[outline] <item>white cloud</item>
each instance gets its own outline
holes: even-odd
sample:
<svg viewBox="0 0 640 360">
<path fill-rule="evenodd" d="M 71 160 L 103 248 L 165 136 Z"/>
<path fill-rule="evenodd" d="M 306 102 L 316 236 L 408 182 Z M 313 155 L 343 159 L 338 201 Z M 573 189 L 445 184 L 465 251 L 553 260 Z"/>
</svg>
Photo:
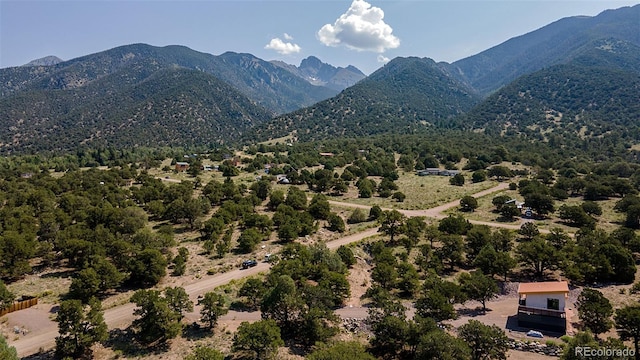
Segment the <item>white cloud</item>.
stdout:
<svg viewBox="0 0 640 360">
<path fill-rule="evenodd" d="M 284 55 L 288 55 L 294 53 L 298 53 L 301 51 L 301 47 L 294 43 L 290 42 L 286 42 L 279 38 L 273 38 L 265 47 L 265 49 L 273 50 L 279 53 Z M 283 37 L 287 40 L 292 40 L 293 38 L 289 35 L 285 33 Z"/>
<path fill-rule="evenodd" d="M 377 57 L 377 61 L 380 63 L 385 63 L 385 64 L 391 60 L 389 58 L 382 55 L 378 55 Z"/>
<path fill-rule="evenodd" d="M 338 46 L 342 45 L 354 50 L 363 51 L 370 51 L 382 53 L 388 49 L 397 48 L 400 44 L 400 40 L 392 34 L 393 28 L 384 22 L 384 11 L 377 7 L 372 6 L 364 0 L 354 0 L 349 9 L 336 20 L 333 25 L 329 24 L 324 25 L 317 33 L 318 39 L 324 44 L 328 46 Z"/>
</svg>

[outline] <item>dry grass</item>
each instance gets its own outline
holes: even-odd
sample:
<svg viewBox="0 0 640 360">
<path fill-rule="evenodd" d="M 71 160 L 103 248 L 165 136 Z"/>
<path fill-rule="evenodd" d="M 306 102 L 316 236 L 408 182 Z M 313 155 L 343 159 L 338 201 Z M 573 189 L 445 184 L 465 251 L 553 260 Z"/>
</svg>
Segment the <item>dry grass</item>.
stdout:
<svg viewBox="0 0 640 360">
<path fill-rule="evenodd" d="M 484 197 L 478 198 L 478 207 L 474 212 L 466 213 L 461 213 L 457 207 L 445 211 L 446 214 L 462 214 L 466 218 L 472 220 L 496 222 L 504 221 L 499 213 L 495 212 L 495 207 L 492 203 L 493 198 L 502 195 L 506 195 L 523 202 L 523 199 L 516 190 L 504 190 Z M 596 217 L 598 228 L 610 232 L 618 228 L 624 220 L 624 214 L 612 210 L 619 198 L 612 198 L 610 199 L 596 202 L 602 207 L 603 215 Z M 549 214 L 547 218 L 542 220 L 535 220 L 535 224 L 541 229 L 548 230 L 555 228 L 560 228 L 569 233 L 574 233 L 579 229 L 567 225 L 557 216 L 557 212 Z M 555 208 L 557 209 L 564 204 L 571 206 L 578 205 L 584 202 L 581 197 L 571 197 L 564 201 L 556 201 Z M 520 220 L 517 218 L 508 223 L 514 224 L 518 224 Z"/>
<path fill-rule="evenodd" d="M 358 191 L 354 186 L 350 186 L 349 192 L 343 196 L 334 199 L 334 200 L 370 206 L 377 205 L 384 208 L 393 208 L 409 210 L 415 210 L 431 208 L 492 187 L 498 183 L 491 181 L 487 181 L 479 183 L 471 183 L 467 176 L 466 182 L 464 186 L 454 186 L 449 184 L 449 177 L 441 176 L 418 176 L 413 173 L 401 173 L 399 179 L 395 181 L 399 188 L 397 191 L 403 192 L 406 196 L 405 202 L 398 202 L 391 198 L 383 198 L 375 196 L 371 198 L 358 198 Z M 370 177 L 380 184 L 380 178 Z"/>
<path fill-rule="evenodd" d="M 351 294 L 350 298 L 346 300 L 345 305 L 357 307 L 362 305 L 361 298 L 370 286 L 371 282 L 370 273 L 373 266 L 369 262 L 370 258 L 369 255 L 364 252 L 361 247 L 352 247 L 352 249 L 356 258 L 356 264 L 349 270 L 348 279 L 350 286 Z"/>
<path fill-rule="evenodd" d="M 40 302 L 49 304 L 53 304 L 57 303 L 61 300 L 61 296 L 68 292 L 71 281 L 72 269 L 63 268 L 59 268 L 54 270 L 48 270 L 41 274 L 33 275 L 26 275 L 23 279 L 7 285 L 8 289 L 17 296 L 25 295 L 38 297 Z"/>
<path fill-rule="evenodd" d="M 492 203 L 493 198 L 504 195 L 510 196 L 511 198 L 515 198 L 519 201 L 522 201 L 522 197 L 514 190 L 503 190 L 483 197 L 477 198 L 478 204 L 478 208 L 471 212 L 466 212 L 464 213 L 459 211 L 459 207 L 455 207 L 445 211 L 444 214 L 463 214 L 465 218 L 472 220 L 486 221 L 497 222 L 502 221 L 500 214 L 494 212 L 495 207 Z M 518 220 L 514 220 L 512 223 L 516 224 Z"/>
<path fill-rule="evenodd" d="M 489 181 L 475 184 L 471 183 L 469 173 L 465 172 L 466 184 L 461 187 L 449 185 L 449 177 L 433 176 L 420 177 L 412 173 L 401 173 L 396 183 L 407 198 L 401 204 L 394 200 L 375 197 L 368 199 L 359 199 L 357 190 L 352 183 L 348 193 L 340 197 L 331 197 L 329 199 L 365 205 L 412 210 L 431 208 L 495 186 L 497 182 Z M 220 259 L 203 253 L 202 242 L 198 241 L 199 234 L 194 231 L 182 231 L 183 225 L 174 227 L 178 230 L 175 238 L 179 246 L 185 246 L 190 254 L 185 275 L 179 277 L 167 276 L 158 286 L 183 286 L 196 280 L 211 270 L 220 271 L 236 267 L 246 258 L 262 259 L 266 253 L 277 253 L 282 245 L 277 243 L 275 233 L 252 254 L 240 255 L 231 253 Z M 229 354 L 233 333 L 240 322 L 235 320 L 225 322 L 211 334 L 194 335 L 186 332 L 184 337 L 171 341 L 168 350 L 157 354 L 144 354 L 144 359 L 183 359 L 198 345 L 209 346 Z M 71 279 L 60 275 L 53 275 L 49 277 L 30 276 L 10 286 L 11 290 L 18 294 L 43 294 L 43 302 L 56 303 L 68 290 Z M 359 245 L 352 248 L 358 261 L 348 275 L 352 296 L 347 300 L 348 305 L 361 306 L 360 297 L 370 285 L 371 266 L 367 261 L 368 257 Z M 505 190 L 478 199 L 479 207 L 475 212 L 463 214 L 470 219 L 496 222 L 500 216 L 493 212 L 492 198 L 505 194 L 522 200 L 517 191 Z M 324 228 L 325 222 L 320 222 L 319 232 L 298 241 L 306 244 L 329 241 L 376 226 L 376 222 L 365 222 L 358 224 L 347 224 L 347 232 L 342 234 L 331 232 Z M 611 300 L 615 308 L 639 300 L 639 295 L 627 295 L 631 285 L 616 285 L 599 289 Z M 599 202 L 605 213 L 599 218 L 598 226 L 608 231 L 617 227 L 624 216 L 613 211 L 616 199 Z M 148 172 L 154 176 L 176 180 L 195 180 L 187 174 L 152 169 Z M 576 230 L 559 222 L 557 217 L 552 216 L 547 220 L 536 222 L 541 229 L 560 227 L 572 233 Z M 95 359 L 113 359 L 122 357 L 122 351 L 97 347 Z M 253 173 L 241 172 L 239 176 L 233 178 L 235 183 L 250 186 L 258 175 L 264 175 L 262 171 Z M 109 308 L 128 301 L 131 293 L 121 293 L 104 300 L 104 307 Z M 243 281 L 233 282 L 218 289 L 228 295 L 230 301 L 234 300 Z M 199 177 L 204 185 L 211 180 L 224 181 L 221 172 L 211 171 L 202 173 Z M 354 210 L 346 206 L 332 205 L 332 210 L 346 220 Z M 277 357 L 283 359 L 300 359 L 297 355 L 291 354 L 289 349 L 282 348 Z M 494 310 L 493 315 L 500 316 L 488 322 L 500 322 L 507 313 Z M 582 202 L 580 198 L 571 198 L 562 203 L 572 205 Z M 232 248 L 236 246 L 240 232 L 236 229 L 233 237 Z M 275 184 L 274 189 L 288 190 L 289 185 Z M 171 166 L 168 158 L 160 167 Z M 258 213 L 265 213 L 264 207 L 258 207 Z M 212 165 L 212 161 L 204 160 L 203 164 Z M 503 164 L 511 169 L 515 167 L 510 164 Z M 298 187 L 306 191 L 307 187 L 303 185 Z M 512 358 L 525 354 L 518 352 Z M 455 208 L 446 212 L 458 212 Z M 376 178 L 377 184 L 382 179 Z M 619 292 L 624 288 L 625 294 Z M 310 197 L 314 194 L 307 191 Z"/>
</svg>

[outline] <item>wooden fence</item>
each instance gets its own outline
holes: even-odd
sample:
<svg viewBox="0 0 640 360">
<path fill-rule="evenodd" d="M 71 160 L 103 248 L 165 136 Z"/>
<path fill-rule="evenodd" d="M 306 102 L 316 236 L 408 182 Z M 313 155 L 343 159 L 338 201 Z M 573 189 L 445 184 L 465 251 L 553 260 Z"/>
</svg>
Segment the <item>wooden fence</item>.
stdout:
<svg viewBox="0 0 640 360">
<path fill-rule="evenodd" d="M 18 301 L 14 302 L 12 305 L 4 309 L 0 310 L 0 316 L 3 316 L 9 313 L 31 307 L 37 304 L 38 302 L 38 298 L 31 298 L 26 300 Z"/>
</svg>

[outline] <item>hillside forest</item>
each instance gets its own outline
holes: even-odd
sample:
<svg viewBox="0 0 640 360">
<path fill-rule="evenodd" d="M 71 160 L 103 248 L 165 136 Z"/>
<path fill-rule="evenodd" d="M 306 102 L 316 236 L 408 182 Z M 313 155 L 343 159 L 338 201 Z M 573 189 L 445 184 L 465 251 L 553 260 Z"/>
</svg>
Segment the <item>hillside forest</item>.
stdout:
<svg viewBox="0 0 640 360">
<path fill-rule="evenodd" d="M 620 284 L 630 299 L 636 298 L 640 218 L 638 166 L 626 160 L 628 150 L 610 162 L 573 162 L 554 155 L 551 147 L 543 144 L 536 155 L 506 143 L 480 147 L 472 142 L 487 140 L 480 134 L 475 140 L 451 131 L 447 142 L 427 141 L 421 136 L 387 136 L 349 141 L 262 145 L 192 154 L 179 149 L 124 151 L 101 149 L 62 157 L 22 156 L 2 160 L 2 305 L 10 304 L 29 277 L 45 276 L 60 285 L 33 295 L 61 304 L 55 320 L 60 328 L 53 357 L 90 358 L 96 343 L 103 344 L 99 352 L 131 356 L 176 350 L 191 358 L 267 358 L 288 348 L 311 359 L 326 358 L 499 358 L 509 351 L 509 341 L 502 328 L 472 319 L 456 329 L 448 322 L 464 316 L 464 307 L 477 301 L 480 313 L 489 311 L 491 302 L 513 281 L 568 279 L 574 286 L 589 289 L 591 284 Z M 440 219 L 411 216 L 410 184 L 420 180 L 415 171 L 435 167 L 462 170 L 457 175 L 440 179 L 441 189 L 463 190 L 459 206 Z M 616 327 L 619 336 L 605 338 L 609 343 L 627 347 L 619 340 L 632 339 L 623 324 L 636 316 L 638 307 L 626 302 L 611 304 L 599 290 L 590 290 L 611 309 L 596 320 L 580 315 L 577 334 L 554 346 L 566 349 L 587 344 L 605 346 L 600 335 Z M 268 249 L 272 253 L 270 270 L 203 294 L 196 303 L 173 279 L 196 279 L 232 270 L 245 259 L 260 259 Z M 136 306 L 135 318 L 125 333 L 106 329 L 101 302 L 114 306 L 126 293 Z M 364 289 L 359 300 L 368 308 L 364 324 L 348 331 L 337 312 L 352 297 L 353 286 Z M 233 335 L 218 328 L 219 319 L 230 311 L 252 312 L 260 310 L 261 321 L 241 323 Z M 377 228 L 377 235 L 333 250 L 324 245 L 346 234 Z M 350 282 L 350 271 L 364 260 L 369 269 L 365 287 Z M 514 196 L 533 210 L 534 221 L 521 223 L 521 212 L 505 202 Z M 504 183 L 505 193 L 475 199 L 470 193 Z M 475 214 L 486 213 L 497 225 L 474 224 Z M 181 341 L 195 336 L 199 345 L 172 349 Z M 200 307 L 200 320 L 188 324 L 183 318 Z M 471 339 L 492 344 L 480 349 L 469 346 Z M 175 171 L 177 161 L 190 163 L 187 172 Z M 579 309 L 594 305 L 589 297 Z M 350 208 L 349 204 L 381 204 Z"/>
</svg>

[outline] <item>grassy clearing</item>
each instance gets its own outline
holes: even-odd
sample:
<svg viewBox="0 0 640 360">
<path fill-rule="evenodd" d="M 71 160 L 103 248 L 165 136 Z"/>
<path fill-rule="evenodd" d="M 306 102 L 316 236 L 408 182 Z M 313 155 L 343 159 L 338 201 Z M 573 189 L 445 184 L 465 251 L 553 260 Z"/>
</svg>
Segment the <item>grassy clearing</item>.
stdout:
<svg viewBox="0 0 640 360">
<path fill-rule="evenodd" d="M 289 143 L 293 141 L 294 139 L 293 133 L 279 138 L 276 138 L 258 143 L 259 144 L 271 145 L 275 145 L 277 143 Z"/>
<path fill-rule="evenodd" d="M 402 209 L 407 210 L 415 210 L 431 208 L 460 198 L 467 195 L 471 195 L 480 191 L 488 189 L 496 185 L 496 181 L 487 181 L 479 183 L 471 183 L 467 176 L 466 182 L 464 186 L 456 186 L 449 184 L 450 177 L 440 176 L 418 176 L 412 173 L 402 173 L 399 178 L 395 182 L 399 187 L 398 191 L 403 192 L 406 196 L 405 202 L 398 202 L 391 198 L 382 198 L 375 196 L 371 198 L 358 198 L 358 194 L 357 189 L 352 189 L 344 196 L 335 200 L 364 205 L 371 206 L 377 205 L 381 207 Z M 374 179 L 379 183 L 381 179 Z"/>
<path fill-rule="evenodd" d="M 523 199 L 516 190 L 504 190 L 477 199 L 478 201 L 478 207 L 474 212 L 468 213 L 463 213 L 459 211 L 459 206 L 445 211 L 446 214 L 461 214 L 466 218 L 470 220 L 497 222 L 504 221 L 498 213 L 494 212 L 495 207 L 492 203 L 493 198 L 502 195 L 506 195 L 523 202 Z M 610 232 L 620 227 L 624 219 L 624 214 L 612 210 L 619 198 L 611 198 L 611 199 L 596 202 L 602 207 L 603 214 L 596 218 L 597 222 L 597 227 L 606 231 Z M 536 220 L 535 224 L 541 229 L 549 230 L 553 228 L 560 228 L 569 233 L 574 233 L 579 229 L 567 225 L 557 217 L 557 212 L 549 215 L 547 219 L 541 220 Z M 572 197 L 564 201 L 556 201 L 555 207 L 556 209 L 565 204 L 569 206 L 573 206 L 578 205 L 584 202 L 581 197 Z M 518 224 L 520 220 L 516 219 L 509 224 Z"/>
<path fill-rule="evenodd" d="M 50 304 L 58 303 L 63 295 L 67 293 L 72 280 L 71 276 L 72 272 L 70 269 L 57 269 L 54 271 L 50 271 L 43 274 L 35 275 L 28 275 L 23 279 L 7 285 L 8 289 L 17 296 L 25 295 L 38 297 L 40 302 Z"/>
</svg>

